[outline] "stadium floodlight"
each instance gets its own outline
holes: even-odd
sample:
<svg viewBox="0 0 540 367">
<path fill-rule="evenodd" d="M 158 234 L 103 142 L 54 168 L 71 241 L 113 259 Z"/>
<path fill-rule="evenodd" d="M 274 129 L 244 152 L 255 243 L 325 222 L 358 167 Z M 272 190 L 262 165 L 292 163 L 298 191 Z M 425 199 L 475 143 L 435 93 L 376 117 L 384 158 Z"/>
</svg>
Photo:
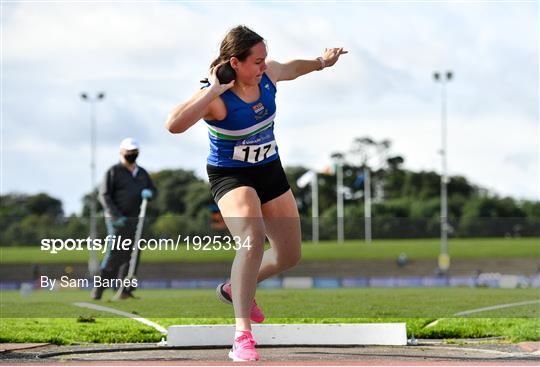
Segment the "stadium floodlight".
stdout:
<svg viewBox="0 0 540 367">
<path fill-rule="evenodd" d="M 371 206 L 371 173 L 369 168 L 366 163 L 363 168 L 364 182 L 364 210 L 365 232 L 365 243 L 372 243 L 372 229 Z"/>
<path fill-rule="evenodd" d="M 95 165 L 96 157 L 96 127 L 95 104 L 105 98 L 105 92 L 98 92 L 95 97 L 91 97 L 88 93 L 83 92 L 79 95 L 84 102 L 89 102 L 90 108 L 90 130 L 91 150 L 90 165 L 91 171 L 90 216 L 90 237 L 93 241 L 97 236 L 97 226 L 96 222 L 97 202 L 97 198 L 94 191 L 96 186 L 96 163 Z M 92 276 L 99 272 L 99 264 L 96 252 L 92 250 L 89 262 L 89 271 Z"/>
<path fill-rule="evenodd" d="M 339 153 L 333 153 L 331 157 L 335 166 L 337 185 L 337 239 L 338 243 L 343 243 L 344 239 L 344 209 L 343 198 L 344 194 L 343 179 L 343 170 L 344 158 L 343 154 Z"/>
<path fill-rule="evenodd" d="M 440 214 L 441 224 L 441 240 L 440 253 L 438 261 L 438 268 L 441 273 L 447 273 L 450 265 L 450 258 L 448 250 L 448 215 L 447 192 L 448 177 L 447 176 L 447 116 L 446 101 L 447 97 L 446 92 L 446 83 L 452 80 L 454 74 L 450 71 L 446 71 L 445 73 L 435 71 L 433 75 L 435 82 L 441 82 L 441 147 L 440 151 L 441 157 L 441 210 Z"/>
<path fill-rule="evenodd" d="M 312 203 L 312 243 L 319 243 L 319 215 L 318 192 L 318 173 L 314 170 L 309 170 L 299 178 L 296 183 L 299 188 L 304 188 L 309 185 L 311 185 Z"/>
</svg>

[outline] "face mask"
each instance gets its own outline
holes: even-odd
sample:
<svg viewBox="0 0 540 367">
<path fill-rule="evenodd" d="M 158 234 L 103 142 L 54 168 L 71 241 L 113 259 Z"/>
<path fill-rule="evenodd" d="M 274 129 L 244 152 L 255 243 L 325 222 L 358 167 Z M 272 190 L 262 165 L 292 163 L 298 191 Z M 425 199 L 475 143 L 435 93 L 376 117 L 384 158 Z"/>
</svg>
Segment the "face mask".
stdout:
<svg viewBox="0 0 540 367">
<path fill-rule="evenodd" d="M 130 153 L 132 154 L 128 154 L 124 155 L 124 159 L 129 163 L 131 164 L 135 162 L 138 156 L 138 153 Z"/>
</svg>

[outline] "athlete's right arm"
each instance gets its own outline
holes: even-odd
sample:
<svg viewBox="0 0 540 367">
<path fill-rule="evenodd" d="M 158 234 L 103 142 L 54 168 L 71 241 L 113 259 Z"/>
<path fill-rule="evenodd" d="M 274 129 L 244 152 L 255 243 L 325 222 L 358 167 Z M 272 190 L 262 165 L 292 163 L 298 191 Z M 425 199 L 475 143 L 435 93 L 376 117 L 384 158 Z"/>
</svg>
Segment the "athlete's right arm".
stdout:
<svg viewBox="0 0 540 367">
<path fill-rule="evenodd" d="M 202 118 L 210 114 L 211 108 L 210 109 L 211 102 L 215 100 L 219 95 L 216 91 L 211 88 L 204 88 L 197 93 L 186 102 L 175 107 L 168 116 L 166 123 L 166 128 L 172 133 L 180 133 L 184 132 Z"/>
<path fill-rule="evenodd" d="M 216 75 L 217 66 L 211 70 L 210 81 L 210 87 L 204 88 L 198 92 L 186 102 L 175 107 L 168 117 L 165 126 L 172 133 L 183 133 L 202 118 L 210 119 L 214 119 L 215 114 L 213 113 L 217 104 L 213 102 L 223 93 L 234 85 L 234 80 L 228 84 L 220 84 Z"/>
</svg>

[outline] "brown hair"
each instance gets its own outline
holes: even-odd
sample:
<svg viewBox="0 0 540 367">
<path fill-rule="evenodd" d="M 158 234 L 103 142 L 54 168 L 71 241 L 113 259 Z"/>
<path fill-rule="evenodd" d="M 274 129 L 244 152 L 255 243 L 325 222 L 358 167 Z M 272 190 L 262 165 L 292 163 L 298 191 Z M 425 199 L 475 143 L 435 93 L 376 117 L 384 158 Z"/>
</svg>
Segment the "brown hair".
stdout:
<svg viewBox="0 0 540 367">
<path fill-rule="evenodd" d="M 229 61 L 231 57 L 236 57 L 238 60 L 243 61 L 251 54 L 251 47 L 264 40 L 260 35 L 243 25 L 238 25 L 230 30 L 222 41 L 220 47 L 220 55 L 212 62 L 210 67 L 213 67 L 222 62 Z"/>
</svg>

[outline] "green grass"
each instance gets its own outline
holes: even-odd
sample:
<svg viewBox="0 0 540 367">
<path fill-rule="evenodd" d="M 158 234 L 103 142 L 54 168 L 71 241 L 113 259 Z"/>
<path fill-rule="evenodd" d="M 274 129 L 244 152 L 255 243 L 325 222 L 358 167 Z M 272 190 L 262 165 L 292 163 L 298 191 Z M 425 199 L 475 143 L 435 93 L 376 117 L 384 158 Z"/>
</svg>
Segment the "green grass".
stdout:
<svg viewBox="0 0 540 367">
<path fill-rule="evenodd" d="M 14 318 L 2 320 L 0 324 L 0 343 L 21 343 L 44 342 L 59 344 L 110 343 L 128 343 L 159 342 L 163 336 L 152 328 L 131 320 L 105 317 L 97 317 L 93 323 L 82 323 L 73 318 Z M 407 335 L 422 339 L 437 338 L 447 339 L 501 337 L 508 342 L 540 341 L 540 319 L 506 318 L 482 318 L 470 319 L 458 318 L 442 320 L 437 326 L 430 328 L 423 327 L 433 319 L 419 318 L 395 319 L 380 318 L 376 319 L 365 318 L 345 319 L 272 319 L 268 318 L 267 323 L 355 323 L 392 322 L 407 322 Z M 193 324 L 231 324 L 233 319 L 200 319 L 160 318 L 152 320 L 165 327 L 172 325 Z"/>
<path fill-rule="evenodd" d="M 305 290 L 258 290 L 256 298 L 267 314 L 267 323 L 341 323 L 364 322 L 406 322 L 409 336 L 413 334 L 418 338 L 471 338 L 501 336 L 514 342 L 528 340 L 540 340 L 540 308 L 538 304 L 504 309 L 476 314 L 479 317 L 456 318 L 451 316 L 456 312 L 493 305 L 540 299 L 539 291 L 534 289 L 442 289 L 350 289 L 328 290 L 319 289 Z M 157 342 L 162 337 L 159 333 L 137 322 L 96 311 L 76 307 L 71 304 L 77 301 L 89 302 L 87 291 L 36 292 L 24 297 L 17 292 L 8 291 L 1 294 L 1 307 L 0 342 L 50 342 L 58 344 L 82 343 Z M 112 294 L 106 293 L 103 301 L 95 303 L 139 314 L 164 326 L 179 324 L 212 324 L 233 322 L 232 308 L 217 301 L 212 290 L 142 290 L 137 293 L 142 299 L 111 303 L 104 300 Z M 425 327 L 430 321 L 443 318 L 435 327 Z"/>
<path fill-rule="evenodd" d="M 440 244 L 438 239 L 404 239 L 402 240 L 376 240 L 371 244 L 367 244 L 362 241 L 346 241 L 343 245 L 328 241 L 315 245 L 308 242 L 303 244 L 302 255 L 304 261 L 331 260 L 380 259 L 395 259 L 400 253 L 404 252 L 412 259 L 436 259 L 439 252 Z M 485 238 L 483 239 L 451 239 L 449 243 L 451 259 L 477 259 L 540 258 L 540 238 L 507 239 L 495 238 Z M 39 247 L 0 247 L 0 263 L 4 264 L 17 263 L 86 263 L 88 259 L 88 251 L 62 251 L 56 254 L 41 251 Z M 230 261 L 234 256 L 234 251 L 202 251 L 188 250 L 183 246 L 176 250 L 144 251 L 144 262 L 207 262 Z"/>
<path fill-rule="evenodd" d="M 261 289 L 257 290 L 257 302 L 267 309 L 267 316 L 277 318 L 305 318 L 412 317 L 443 318 L 451 316 L 458 312 L 490 306 L 536 300 L 540 299 L 539 289 L 441 288 L 348 288 L 342 289 Z M 112 292 L 105 293 L 103 300 L 94 303 L 116 308 L 148 317 L 169 318 L 221 318 L 232 317 L 232 309 L 229 305 L 216 302 L 214 289 L 200 289 L 172 290 L 141 290 L 136 293 L 142 298 L 118 302 L 107 302 Z M 24 297 L 15 291 L 5 291 L 1 293 L 0 313 L 3 318 L 16 317 L 68 317 L 88 316 L 88 313 L 81 313 L 82 309 L 74 306 L 73 302 L 89 302 L 89 292 L 75 290 L 51 291 L 40 290 Z M 540 304 L 488 311 L 478 316 L 491 317 L 540 317 Z"/>
</svg>

